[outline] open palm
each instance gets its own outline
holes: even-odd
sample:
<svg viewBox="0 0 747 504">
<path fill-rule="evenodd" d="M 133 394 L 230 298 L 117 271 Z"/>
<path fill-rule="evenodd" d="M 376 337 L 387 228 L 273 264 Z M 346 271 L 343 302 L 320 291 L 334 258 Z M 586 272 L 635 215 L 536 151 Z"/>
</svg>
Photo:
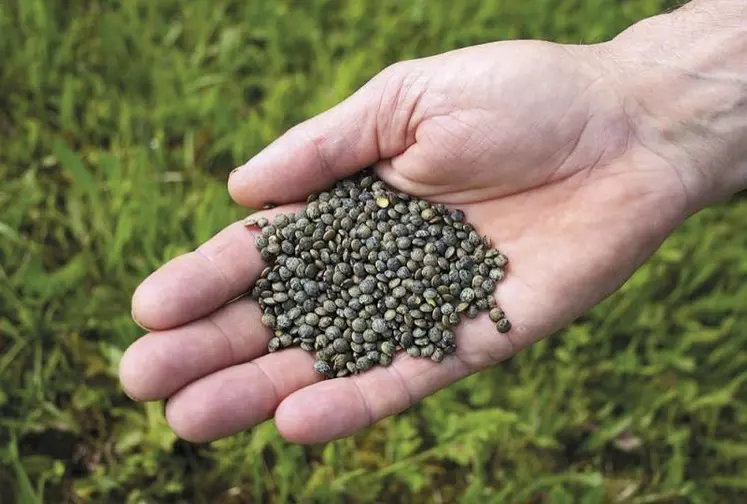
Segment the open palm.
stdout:
<svg viewBox="0 0 747 504">
<path fill-rule="evenodd" d="M 615 76 L 604 67 L 601 46 L 576 47 L 539 42 L 502 42 L 459 50 L 433 57 L 401 63 L 387 69 L 338 106 L 293 128 L 230 177 L 229 189 L 236 202 L 256 209 L 270 202 L 281 205 L 267 213 L 289 212 L 311 192 L 373 164 L 382 178 L 397 189 L 463 209 L 468 219 L 510 258 L 507 277 L 496 289 L 496 299 L 513 323 L 512 332 L 500 336 L 486 315 L 462 322 L 457 331 L 457 352 L 440 364 L 399 354 L 391 366 L 340 379 L 324 380 L 312 370 L 314 356 L 296 348 L 268 354 L 265 347 L 272 333 L 260 324 L 260 308 L 247 297 L 234 299 L 247 291 L 264 267 L 252 242 L 255 232 L 235 222 L 197 249 L 166 264 L 143 282 L 133 297 L 133 317 L 151 332 L 133 344 L 123 356 L 120 372 L 124 388 L 136 400 L 168 399 L 166 414 L 171 427 L 186 440 L 208 441 L 251 427 L 274 416 L 281 434 L 293 442 L 321 442 L 351 434 L 379 419 L 397 413 L 449 383 L 506 358 L 527 345 L 558 330 L 619 287 L 687 215 L 685 192 L 675 172 L 648 149 L 629 117 Z"/>
</svg>

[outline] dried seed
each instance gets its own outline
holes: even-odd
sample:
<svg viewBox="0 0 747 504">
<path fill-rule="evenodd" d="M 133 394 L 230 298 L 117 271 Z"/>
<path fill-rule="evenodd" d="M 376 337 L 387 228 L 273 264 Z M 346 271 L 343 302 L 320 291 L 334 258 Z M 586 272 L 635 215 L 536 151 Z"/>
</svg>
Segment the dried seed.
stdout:
<svg viewBox="0 0 747 504">
<path fill-rule="evenodd" d="M 314 369 L 316 372 L 329 377 L 332 373 L 332 368 L 327 361 L 319 360 L 314 363 Z"/>
<path fill-rule="evenodd" d="M 266 327 L 273 328 L 275 327 L 276 320 L 275 316 L 271 313 L 266 313 L 262 315 L 261 320 L 262 324 L 266 326 Z"/>
<path fill-rule="evenodd" d="M 439 348 L 435 348 L 431 356 L 431 360 L 435 362 L 440 362 L 443 360 L 444 356 L 444 352 L 443 350 Z"/>
<path fill-rule="evenodd" d="M 489 313 L 489 317 L 491 321 L 496 323 L 501 319 L 504 317 L 504 311 L 498 308 L 492 308 Z"/>
<path fill-rule="evenodd" d="M 511 322 L 506 318 L 502 318 L 496 323 L 496 327 L 499 333 L 506 333 L 510 331 L 512 326 Z"/>
<path fill-rule="evenodd" d="M 379 196 L 377 197 L 376 198 L 376 203 L 378 207 L 383 208 L 387 208 L 390 204 L 390 200 L 385 196 Z"/>
<path fill-rule="evenodd" d="M 275 337 L 274 337 L 272 338 L 271 338 L 268 344 L 268 350 L 269 352 L 273 352 L 277 351 L 280 347 L 280 342 L 279 338 Z"/>
<path fill-rule="evenodd" d="M 459 324 L 463 315 L 473 319 L 481 311 L 490 309 L 490 320 L 507 331 L 511 325 L 496 305 L 492 294 L 497 282 L 503 279 L 507 257 L 491 246 L 490 240 L 465 221 L 464 212 L 393 191 L 370 171 L 339 181 L 332 189 L 308 196 L 306 207 L 292 214 L 277 214 L 271 223 L 265 218 L 246 217 L 243 224 L 258 227 L 262 231 L 253 239 L 261 257 L 267 264 L 250 292 L 262 310 L 262 323 L 275 330 L 275 336 L 267 343 L 270 351 L 295 346 L 316 354 L 315 370 L 326 377 L 345 376 L 362 372 L 375 365 L 389 365 L 397 349 L 404 349 L 413 357 L 426 357 L 438 362 L 457 349 L 452 329 Z"/>
</svg>

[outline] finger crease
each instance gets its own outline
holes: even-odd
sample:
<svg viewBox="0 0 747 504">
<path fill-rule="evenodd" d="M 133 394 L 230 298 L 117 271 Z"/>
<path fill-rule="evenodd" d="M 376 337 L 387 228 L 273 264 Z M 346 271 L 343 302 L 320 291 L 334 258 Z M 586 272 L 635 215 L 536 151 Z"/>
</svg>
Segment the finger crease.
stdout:
<svg viewBox="0 0 747 504">
<path fill-rule="evenodd" d="M 279 388 L 274 380 L 269 373 L 265 370 L 263 366 L 260 362 L 255 360 L 249 363 L 252 364 L 263 374 L 269 383 L 273 396 L 273 405 L 272 410 L 274 411 L 279 403 L 281 395 L 280 396 Z"/>
<path fill-rule="evenodd" d="M 398 384 L 407 400 L 406 405 L 400 409 L 400 411 L 404 410 L 415 402 L 415 398 L 412 393 L 400 371 L 394 366 L 388 366 L 388 370 Z"/>
<path fill-rule="evenodd" d="M 194 253 L 203 258 L 218 272 L 223 282 L 224 287 L 227 293 L 231 291 L 230 287 L 231 283 L 228 277 L 223 270 L 215 261 L 212 257 L 204 253 L 200 248 L 194 249 Z"/>
<path fill-rule="evenodd" d="M 492 345 L 488 347 L 486 352 L 492 363 L 494 364 L 502 361 L 517 353 L 519 349 L 510 332 L 500 335 L 504 337 L 508 344 L 509 350 L 509 355 L 507 355 L 503 352 L 498 352 L 499 349 Z M 464 362 L 460 357 L 460 361 Z"/>
<path fill-rule="evenodd" d="M 459 367 L 459 374 L 461 377 L 465 377 L 474 371 L 472 366 L 471 366 L 460 356 L 454 353 L 454 358 L 456 362 Z"/>
<path fill-rule="evenodd" d="M 355 379 L 350 380 L 358 394 L 360 399 L 364 406 L 367 415 L 366 422 L 366 426 L 371 426 L 375 418 L 374 413 L 372 407 L 368 401 L 365 393 L 362 389 L 360 385 L 359 380 Z"/>
<path fill-rule="evenodd" d="M 518 346 L 515 342 L 513 338 L 510 333 L 505 333 L 504 335 L 509 344 L 511 355 L 512 355 L 516 354 L 519 350 Z"/>
<path fill-rule="evenodd" d="M 318 168 L 323 181 L 334 181 L 338 178 L 332 167 L 332 166 L 324 152 L 324 150 L 321 146 L 322 140 L 311 136 L 309 136 L 309 140 L 315 151 L 319 164 Z"/>
<path fill-rule="evenodd" d="M 233 343 L 231 339 L 228 335 L 226 331 L 214 320 L 213 316 L 209 316 L 211 317 L 207 317 L 207 321 L 213 326 L 222 337 L 224 339 L 228 354 L 229 365 L 232 365 L 238 362 L 237 357 Z"/>
</svg>

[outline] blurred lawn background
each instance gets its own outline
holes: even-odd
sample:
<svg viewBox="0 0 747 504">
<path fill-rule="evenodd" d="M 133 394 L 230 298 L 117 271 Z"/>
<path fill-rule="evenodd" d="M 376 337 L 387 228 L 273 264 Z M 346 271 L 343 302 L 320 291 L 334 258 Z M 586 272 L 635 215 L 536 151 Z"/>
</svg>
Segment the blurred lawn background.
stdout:
<svg viewBox="0 0 747 504">
<path fill-rule="evenodd" d="M 441 503 L 690 503 L 747 502 L 747 233 L 747 203 L 741 199 L 703 212 L 688 221 L 624 287 L 557 337 L 538 344 L 492 370 L 463 381 L 349 439 L 318 446 L 293 446 L 280 439 L 272 423 L 212 444 L 194 445 L 178 440 L 164 422 L 161 403 L 135 404 L 122 395 L 116 372 L 122 350 L 142 333 L 129 317 L 129 297 L 138 283 L 162 262 L 191 249 L 246 211 L 231 203 L 225 189 L 226 174 L 290 126 L 338 102 L 389 63 L 487 41 L 518 38 L 537 38 L 576 43 L 608 39 L 635 21 L 673 6 L 658 0 L 411 0 L 326 0 L 273 2 L 268 0 L 120 1 L 6 0 L 0 3 L 0 503 L 105 503 L 376 502 Z"/>
</svg>

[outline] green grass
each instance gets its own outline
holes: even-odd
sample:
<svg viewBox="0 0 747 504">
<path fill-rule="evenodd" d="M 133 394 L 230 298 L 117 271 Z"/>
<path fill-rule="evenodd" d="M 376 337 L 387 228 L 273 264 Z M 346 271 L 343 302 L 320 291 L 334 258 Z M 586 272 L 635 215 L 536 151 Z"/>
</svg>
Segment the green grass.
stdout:
<svg viewBox="0 0 747 504">
<path fill-rule="evenodd" d="M 666 8 L 665 2 L 642 0 L 471 0 L 462 2 L 414 0 L 280 2 L 264 1 L 109 1 L 11 0 L 0 4 L 0 502 L 238 503 L 243 502 L 291 502 L 702 503 L 747 501 L 747 241 L 747 202 L 741 200 L 697 214 L 617 293 L 560 334 L 536 345 L 503 364 L 445 389 L 401 415 L 386 420 L 349 439 L 307 448 L 284 443 L 271 423 L 213 444 L 193 445 L 177 440 L 164 422 L 161 404 L 134 404 L 123 395 L 115 373 L 122 350 L 142 333 L 129 317 L 129 298 L 137 283 L 166 260 L 192 248 L 246 211 L 232 204 L 225 191 L 226 174 L 291 125 L 334 104 L 389 63 L 485 41 L 514 38 L 540 38 L 568 42 L 591 42 L 609 38 L 631 23 Z"/>
</svg>

